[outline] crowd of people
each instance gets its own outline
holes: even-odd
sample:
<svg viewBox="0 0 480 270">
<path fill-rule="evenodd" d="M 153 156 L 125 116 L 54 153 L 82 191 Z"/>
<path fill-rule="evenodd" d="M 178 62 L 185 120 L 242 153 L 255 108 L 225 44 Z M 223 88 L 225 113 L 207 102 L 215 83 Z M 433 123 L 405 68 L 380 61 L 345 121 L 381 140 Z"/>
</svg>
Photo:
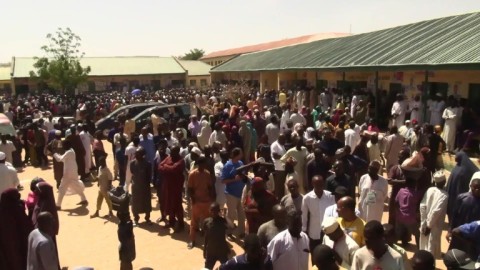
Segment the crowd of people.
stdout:
<svg viewBox="0 0 480 270">
<path fill-rule="evenodd" d="M 190 221 L 187 249 L 203 246 L 206 269 L 212 269 L 218 261 L 222 270 L 240 269 L 307 270 L 309 262 L 319 269 L 435 269 L 435 259 L 443 259 L 448 269 L 480 269 L 480 172 L 469 156 L 478 128 L 475 113 L 452 95 L 446 105 L 441 96 L 434 97 L 423 107 L 418 95 L 410 102 L 405 101 L 403 95 L 397 95 L 389 117 L 379 117 L 379 125 L 372 118 L 372 105 L 376 103 L 368 91 L 355 91 L 349 96 L 336 89 L 317 91 L 256 91 L 221 87 L 215 90 L 171 89 L 134 95 L 118 93 L 88 94 L 74 97 L 50 95 L 29 96 L 6 100 L 1 108 L 18 129 L 17 136 L 2 135 L 0 145 L 0 171 L 4 177 L 0 182 L 0 265 L 6 269 L 60 269 L 56 240 L 59 228 L 58 213 L 67 190 L 79 195 L 81 207 L 88 207 L 84 182 L 98 181 L 98 195 L 93 218 L 99 217 L 103 201 L 107 203 L 109 217 L 115 215 L 111 191 L 127 194 L 128 206 L 117 209 L 121 269 L 132 269 L 135 252 L 134 227 L 151 225 L 152 199 L 156 197 L 159 207 L 156 222 L 179 233 L 185 230 L 185 219 Z M 145 101 L 161 101 L 167 103 L 187 102 L 192 104 L 189 119 L 163 118 L 154 114 L 138 134 L 129 128 L 132 114 L 120 114 L 107 136 L 95 129 L 94 121 L 123 105 Z M 32 179 L 28 198 L 21 200 L 17 171 L 27 166 L 48 166 L 50 156 L 53 163 L 53 175 L 59 193 L 55 201 L 54 188 L 41 178 Z M 442 155 L 445 151 L 455 153 L 456 165 L 449 175 L 443 168 Z M 231 258 L 228 241 L 242 241 L 245 253 Z M 449 247 L 442 250 L 441 237 L 446 215 Z M 405 248 L 414 244 L 418 250 L 411 260 L 407 258 Z M 112 149 L 114 166 L 110 169 L 106 161 L 108 147 Z M 53 116 L 64 116 L 53 124 Z M 199 242 L 198 232 L 202 233 L 204 240 Z M 388 207 L 388 219 L 383 210 Z"/>
</svg>

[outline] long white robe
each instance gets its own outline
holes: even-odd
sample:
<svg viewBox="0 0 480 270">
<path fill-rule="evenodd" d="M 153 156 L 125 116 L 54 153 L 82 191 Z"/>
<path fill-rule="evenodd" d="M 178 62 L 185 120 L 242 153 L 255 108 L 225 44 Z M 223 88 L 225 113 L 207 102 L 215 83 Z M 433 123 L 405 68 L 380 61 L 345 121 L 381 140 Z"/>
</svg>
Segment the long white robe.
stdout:
<svg viewBox="0 0 480 270">
<path fill-rule="evenodd" d="M 456 133 L 457 125 L 457 118 L 456 114 L 457 108 L 447 107 L 443 112 L 442 118 L 446 120 L 445 121 L 442 137 L 446 144 L 446 150 L 450 151 L 454 151 Z"/>
<path fill-rule="evenodd" d="M 397 115 L 394 119 L 392 124 L 398 128 L 402 126 L 404 124 L 405 120 L 405 112 L 406 114 L 405 106 L 403 101 L 395 101 L 392 106 L 391 113 L 392 117 L 393 115 Z"/>
<path fill-rule="evenodd" d="M 87 132 L 83 131 L 79 133 L 80 138 L 82 142 L 83 146 L 85 150 L 85 157 L 84 155 L 85 163 L 85 173 L 87 174 L 89 173 L 92 166 L 92 148 L 91 148 L 93 141 L 93 137 Z"/>
<path fill-rule="evenodd" d="M 62 155 L 55 153 L 53 157 L 55 158 L 57 162 L 64 162 L 63 172 L 63 176 L 59 188 L 57 202 L 57 206 L 60 207 L 62 203 L 63 198 L 67 191 L 69 190 L 76 194 L 80 195 L 82 201 L 86 201 L 86 198 L 83 192 L 85 188 L 83 184 L 78 178 L 78 169 L 76 161 L 75 153 L 73 149 L 69 149 Z"/>
<path fill-rule="evenodd" d="M 427 227 L 431 229 L 430 233 L 427 237 L 422 233 L 420 234 L 419 247 L 420 250 L 427 250 L 437 259 L 441 259 L 441 241 L 442 227 L 441 225 L 445 219 L 447 209 L 448 197 L 447 192 L 436 187 L 430 187 L 425 194 L 420 205 L 420 217 L 421 221 L 420 226 L 421 230 Z"/>
<path fill-rule="evenodd" d="M 430 108 L 431 113 L 430 120 L 430 124 L 434 126 L 439 125 L 441 124 L 442 120 L 442 113 L 444 109 L 445 103 L 444 101 L 439 101 L 441 102 L 435 101 L 433 101 Z"/>
<path fill-rule="evenodd" d="M 384 203 L 388 193 L 388 183 L 382 176 L 378 176 L 378 180 L 372 181 L 371 177 L 367 173 L 360 178 L 359 185 L 360 196 L 358 208 L 360 212 L 360 217 L 366 222 L 373 220 L 381 221 L 384 207 Z"/>
<path fill-rule="evenodd" d="M 391 134 L 385 138 L 385 155 L 387 171 L 393 166 L 398 164 L 398 154 L 401 149 L 402 149 L 403 145 L 404 138 L 401 135 L 397 134 Z"/>
<path fill-rule="evenodd" d="M 422 111 L 421 102 L 419 101 L 414 101 L 411 101 L 409 105 L 409 111 L 411 111 L 410 119 L 411 121 L 416 120 L 420 125 L 422 122 L 422 115 L 421 117 Z"/>
</svg>

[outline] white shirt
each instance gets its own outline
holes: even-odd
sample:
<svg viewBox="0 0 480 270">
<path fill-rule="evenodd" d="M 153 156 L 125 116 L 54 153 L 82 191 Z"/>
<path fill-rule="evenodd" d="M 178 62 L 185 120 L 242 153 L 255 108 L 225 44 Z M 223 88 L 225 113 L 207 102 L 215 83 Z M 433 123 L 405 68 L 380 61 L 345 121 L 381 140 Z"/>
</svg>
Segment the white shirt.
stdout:
<svg viewBox="0 0 480 270">
<path fill-rule="evenodd" d="M 278 171 L 284 171 L 284 163 L 280 160 L 282 159 L 275 159 L 273 156 L 273 154 L 277 154 L 281 156 L 283 156 L 286 152 L 286 150 L 284 146 L 279 144 L 278 140 L 271 144 L 270 148 L 273 162 L 274 162 L 275 170 Z"/>
<path fill-rule="evenodd" d="M 338 218 L 337 205 L 338 204 L 334 204 L 326 208 L 324 215 L 324 219 L 330 217 Z M 360 213 L 357 208 L 356 210 L 355 208 L 355 213 L 357 217 L 360 217 Z"/>
<path fill-rule="evenodd" d="M 60 155 L 56 153 L 55 152 L 54 157 L 58 162 L 62 162 L 64 163 L 63 170 L 63 177 L 64 179 L 77 180 L 78 178 L 78 169 L 75 156 L 75 153 L 73 149 L 71 149 L 67 151 L 62 155 Z"/>
<path fill-rule="evenodd" d="M 127 168 L 129 168 L 129 164 L 135 159 L 135 153 L 137 149 L 137 147 L 132 144 L 134 143 L 130 143 L 127 147 L 125 151 L 125 156 L 127 156 Z M 130 169 L 127 169 L 126 172 L 126 179 L 131 180 L 131 176 L 132 176 Z"/>
<path fill-rule="evenodd" d="M 267 247 L 268 253 L 270 255 L 273 265 L 273 269 L 278 270 L 308 270 L 309 246 L 309 241 L 308 237 L 305 233 L 301 232 L 300 234 L 300 238 L 296 238 L 292 237 L 288 229 L 277 234 L 270 242 Z"/>
<path fill-rule="evenodd" d="M 404 270 L 405 268 L 404 260 L 401 254 L 400 254 L 390 247 L 388 245 L 386 253 L 380 258 L 378 259 L 373 256 L 372 252 L 369 251 L 365 245 L 364 247 L 358 249 L 354 256 L 352 264 L 350 270 L 371 270 L 375 269 L 392 270 Z"/>
<path fill-rule="evenodd" d="M 16 149 L 12 141 L 7 140 L 6 143 L 7 144 L 4 144 L 0 142 L 0 151 L 5 153 L 6 157 L 6 161 L 10 163 L 12 163 L 13 159 L 12 156 L 12 152 L 16 151 Z"/>
<path fill-rule="evenodd" d="M 268 143 L 271 144 L 277 140 L 280 134 L 280 130 L 279 130 L 278 126 L 272 123 L 269 123 L 266 127 L 266 134 L 268 138 Z"/>
<path fill-rule="evenodd" d="M 388 193 L 388 183 L 382 176 L 378 176 L 378 180 L 372 181 L 371 177 L 367 173 L 360 178 L 359 185 L 360 195 L 359 204 L 359 208 L 361 215 L 360 217 L 366 222 L 373 220 L 381 221 L 383 213 L 384 205 L 385 200 Z"/>
<path fill-rule="evenodd" d="M 341 266 L 346 269 L 350 269 L 351 265 L 352 265 L 353 257 L 355 253 L 359 248 L 358 244 L 348 235 L 344 234 L 344 237 L 335 242 L 330 239 L 328 235 L 325 235 L 323 239 L 323 244 L 324 244 L 335 250 L 342 260 Z"/>
<path fill-rule="evenodd" d="M 28 238 L 27 270 L 59 270 L 57 251 L 56 250 L 55 244 L 51 237 L 39 231 L 39 229 L 34 229 L 30 234 Z"/>
<path fill-rule="evenodd" d="M 304 116 L 298 113 L 294 113 L 290 116 L 290 120 L 292 121 L 294 127 L 297 124 L 301 124 L 306 125 L 306 119 L 303 117 Z"/>
<path fill-rule="evenodd" d="M 360 137 L 358 133 L 354 130 L 350 128 L 344 131 L 345 139 L 345 145 L 349 145 L 351 147 L 352 151 L 354 150 L 360 140 Z"/>
<path fill-rule="evenodd" d="M 335 200 L 333 195 L 328 191 L 324 190 L 320 200 L 317 196 L 313 190 L 312 190 L 303 197 L 302 206 L 302 230 L 306 233 L 308 229 L 308 234 L 310 238 L 318 240 L 321 236 L 321 225 L 323 221 L 325 210 L 331 205 L 335 204 Z"/>
<path fill-rule="evenodd" d="M 2 176 L 0 179 L 0 196 L 6 190 L 10 188 L 17 188 L 17 187 L 20 183 L 18 177 L 16 169 L 6 164 L 0 164 L 0 175 Z"/>
</svg>

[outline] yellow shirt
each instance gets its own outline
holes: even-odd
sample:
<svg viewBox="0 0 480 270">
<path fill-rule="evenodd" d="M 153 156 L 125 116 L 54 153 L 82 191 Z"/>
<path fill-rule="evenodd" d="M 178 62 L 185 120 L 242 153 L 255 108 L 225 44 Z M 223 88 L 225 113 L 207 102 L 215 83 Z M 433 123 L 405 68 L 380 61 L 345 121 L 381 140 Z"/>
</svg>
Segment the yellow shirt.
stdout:
<svg viewBox="0 0 480 270">
<path fill-rule="evenodd" d="M 286 103 L 287 98 L 285 93 L 281 92 L 279 95 L 279 101 L 280 105 L 282 105 Z"/>
<path fill-rule="evenodd" d="M 340 216 L 337 220 L 340 226 L 344 231 L 347 234 L 361 247 L 365 245 L 364 238 L 364 232 L 365 222 L 360 218 L 358 218 L 352 222 L 348 222 L 343 220 Z"/>
</svg>

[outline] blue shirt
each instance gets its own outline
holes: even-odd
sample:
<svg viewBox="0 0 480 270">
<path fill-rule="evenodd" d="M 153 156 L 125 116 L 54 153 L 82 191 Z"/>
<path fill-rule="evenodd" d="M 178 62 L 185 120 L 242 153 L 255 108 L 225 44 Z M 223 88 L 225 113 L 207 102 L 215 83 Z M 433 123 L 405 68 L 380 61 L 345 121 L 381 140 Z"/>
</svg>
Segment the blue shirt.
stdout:
<svg viewBox="0 0 480 270">
<path fill-rule="evenodd" d="M 459 230 L 461 231 L 462 236 L 473 241 L 475 244 L 477 260 L 478 262 L 480 259 L 480 241 L 478 241 L 480 238 L 480 221 L 475 221 L 470 223 L 469 223 L 459 226 Z"/>
<path fill-rule="evenodd" d="M 225 263 L 221 265 L 219 269 L 222 270 L 254 270 L 261 269 L 257 267 L 259 266 L 252 265 L 247 261 L 247 257 L 246 254 L 244 254 L 237 256 L 229 260 Z M 263 265 L 265 270 L 273 270 L 273 265 L 270 256 L 267 255 L 267 257 L 264 262 Z"/>
<path fill-rule="evenodd" d="M 223 168 L 221 178 L 222 180 L 235 178 L 236 174 L 237 174 L 236 169 L 244 165 L 242 161 L 238 161 L 237 163 L 233 163 L 230 159 L 229 161 L 227 161 Z M 232 182 L 225 185 L 225 194 L 228 194 L 238 198 L 241 198 L 242 194 L 245 184 L 243 181 L 234 181 L 236 182 Z"/>
<path fill-rule="evenodd" d="M 153 164 L 155 158 L 156 150 L 155 145 L 153 140 L 153 136 L 151 136 L 149 135 L 146 139 L 141 136 L 139 145 L 144 148 L 146 154 L 145 156 L 146 160 L 152 164 Z"/>
</svg>

